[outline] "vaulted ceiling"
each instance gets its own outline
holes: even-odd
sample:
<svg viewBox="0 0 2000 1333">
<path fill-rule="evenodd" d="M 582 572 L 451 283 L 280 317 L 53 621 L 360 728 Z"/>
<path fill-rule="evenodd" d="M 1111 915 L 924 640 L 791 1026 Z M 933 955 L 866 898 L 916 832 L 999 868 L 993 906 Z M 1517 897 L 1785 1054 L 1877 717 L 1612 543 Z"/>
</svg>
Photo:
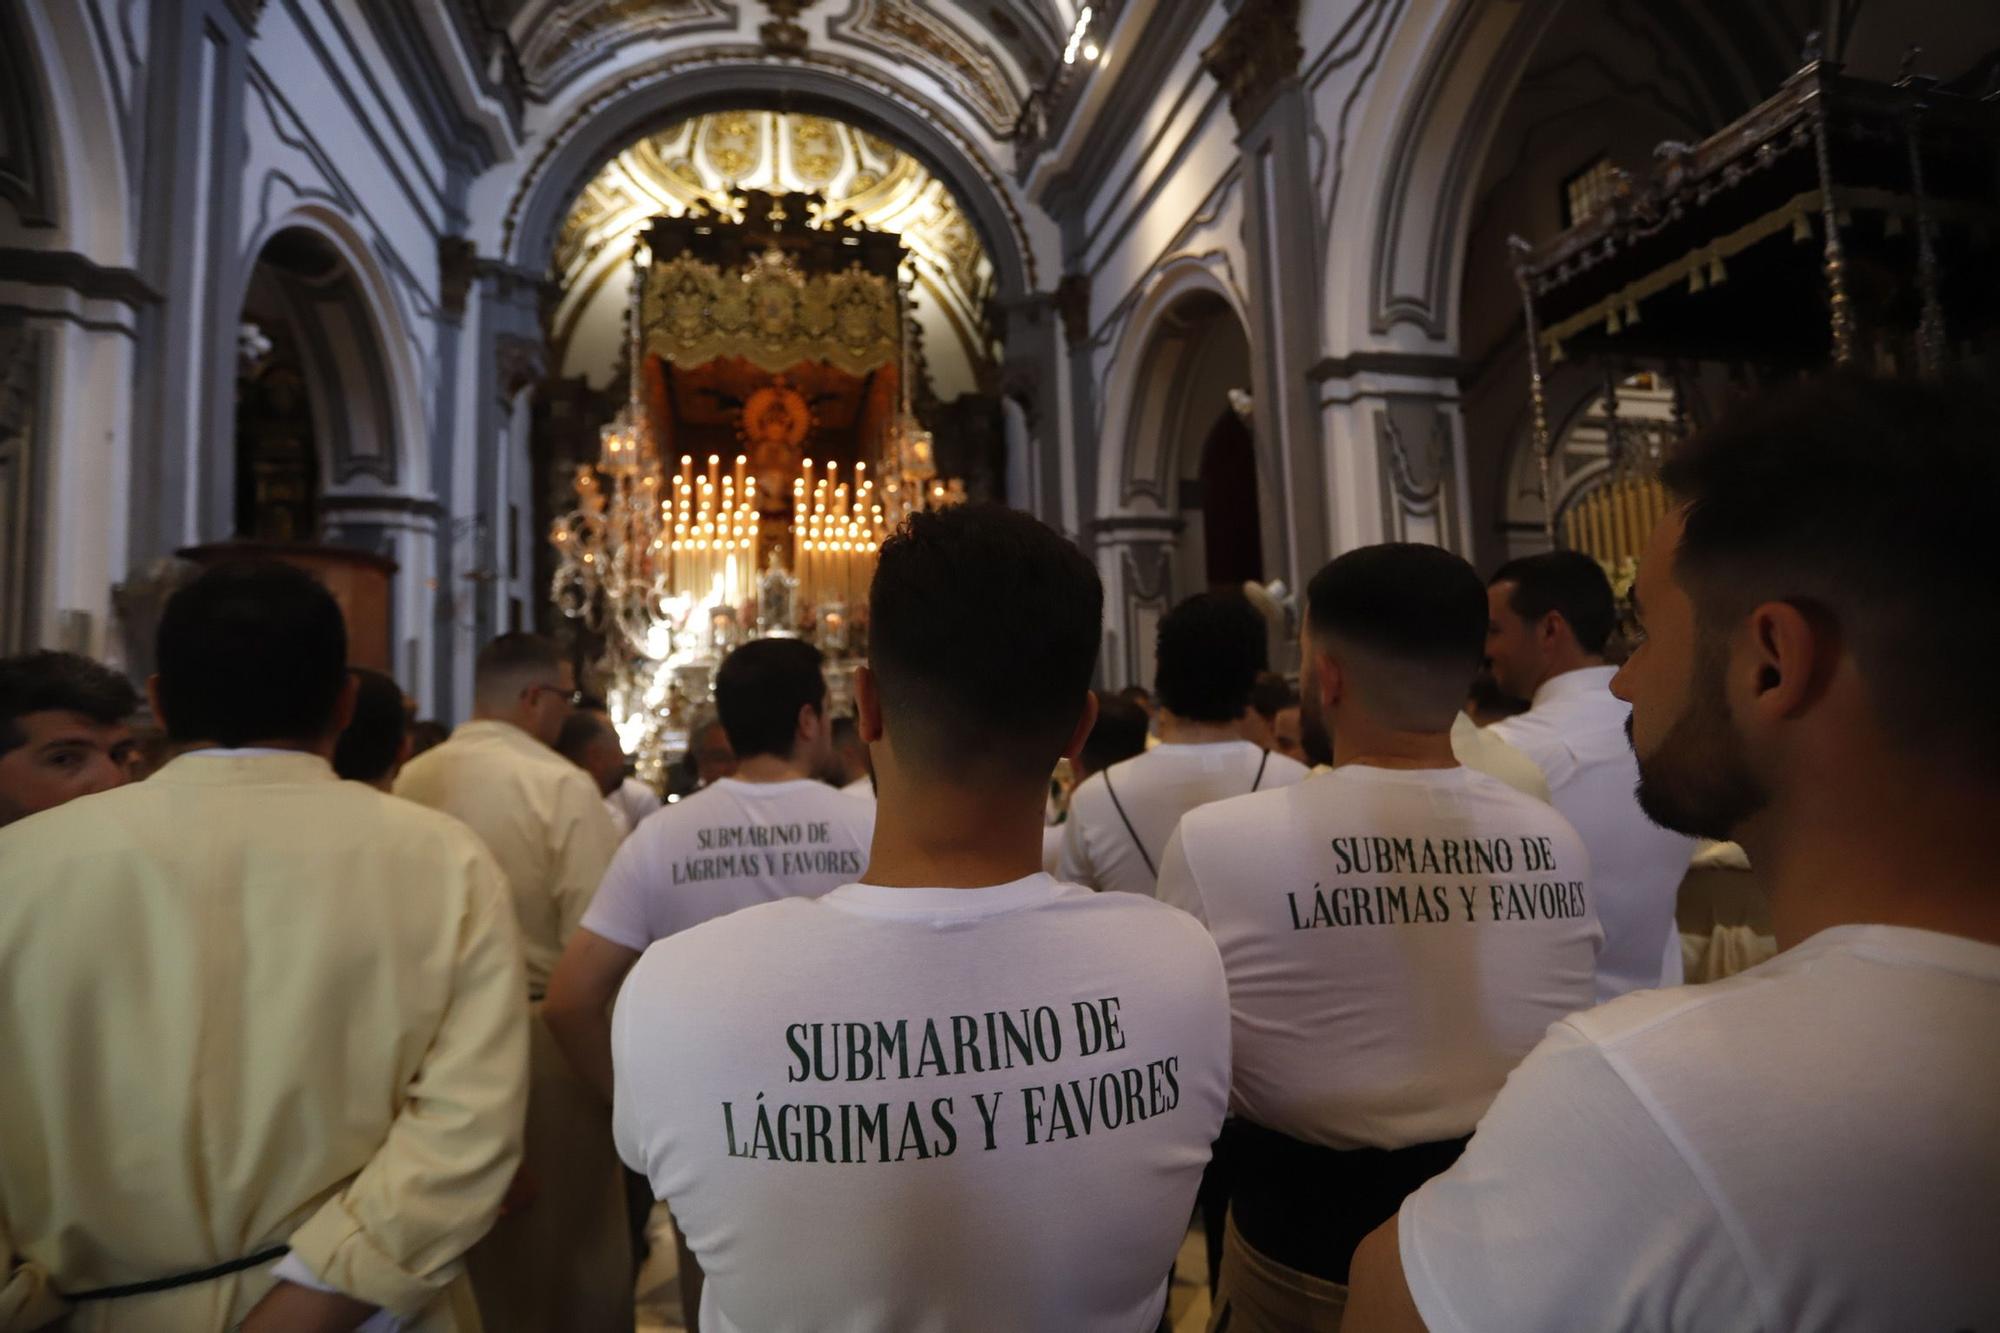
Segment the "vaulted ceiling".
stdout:
<svg viewBox="0 0 2000 1333">
<path fill-rule="evenodd" d="M 923 66 L 953 89 L 956 100 L 991 134 L 1004 135 L 1012 126 L 1029 92 L 1046 80 L 1059 61 L 1080 0 L 482 0 L 489 20 L 509 32 L 531 91 L 545 99 L 555 99 L 567 85 L 632 46 L 661 44 L 726 47 L 760 42 L 770 46 L 773 25 L 796 25 L 811 46 L 866 48 L 895 61 Z"/>
</svg>

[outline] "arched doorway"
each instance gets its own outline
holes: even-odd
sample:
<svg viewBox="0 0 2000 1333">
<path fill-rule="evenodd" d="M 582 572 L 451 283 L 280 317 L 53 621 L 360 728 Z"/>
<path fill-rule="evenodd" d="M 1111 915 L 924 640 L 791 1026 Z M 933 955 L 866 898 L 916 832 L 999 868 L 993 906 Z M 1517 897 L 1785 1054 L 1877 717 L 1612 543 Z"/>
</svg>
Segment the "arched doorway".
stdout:
<svg viewBox="0 0 2000 1333">
<path fill-rule="evenodd" d="M 332 516 L 341 506 L 334 493 L 397 483 L 399 463 L 391 390 L 367 301 L 354 272 L 334 244 L 317 230 L 295 225 L 276 232 L 260 250 L 247 285 L 239 334 L 235 455 L 234 536 L 244 540 L 309 542 L 325 539 L 373 548 L 375 543 Z"/>
<path fill-rule="evenodd" d="M 1099 482 L 1100 512 L 1093 524 L 1106 591 L 1107 634 L 1102 667 L 1108 685 L 1150 684 L 1157 621 L 1179 598 L 1215 586 L 1241 587 L 1283 564 L 1277 545 L 1283 534 L 1266 464 L 1260 456 L 1256 405 L 1251 399 L 1250 343 L 1244 323 L 1227 296 L 1190 271 L 1177 281 L 1171 274 L 1131 324 L 1138 355 L 1113 359 L 1133 369 L 1108 385 Z"/>
</svg>

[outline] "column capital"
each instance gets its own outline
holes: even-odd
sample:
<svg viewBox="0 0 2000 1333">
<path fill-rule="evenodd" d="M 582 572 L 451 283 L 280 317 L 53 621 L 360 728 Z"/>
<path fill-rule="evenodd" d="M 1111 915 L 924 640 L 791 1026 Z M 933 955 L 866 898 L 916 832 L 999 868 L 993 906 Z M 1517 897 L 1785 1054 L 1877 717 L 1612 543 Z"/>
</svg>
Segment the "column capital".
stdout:
<svg viewBox="0 0 2000 1333">
<path fill-rule="evenodd" d="M 1284 83 L 1295 80 L 1305 53 L 1299 35 L 1301 0 L 1244 0 L 1226 22 L 1220 35 L 1201 53 L 1201 64 L 1228 93 L 1231 111 L 1240 133 L 1249 133 Z"/>
</svg>

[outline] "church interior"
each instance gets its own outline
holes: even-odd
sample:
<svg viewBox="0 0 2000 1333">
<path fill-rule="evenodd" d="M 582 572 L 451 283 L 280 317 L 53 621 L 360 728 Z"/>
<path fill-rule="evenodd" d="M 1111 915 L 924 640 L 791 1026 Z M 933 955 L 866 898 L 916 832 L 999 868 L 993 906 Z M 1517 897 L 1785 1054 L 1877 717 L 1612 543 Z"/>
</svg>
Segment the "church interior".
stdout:
<svg viewBox="0 0 2000 1333">
<path fill-rule="evenodd" d="M 2000 301 L 2000 4 L 1971 0 L 8 0 L 4 0 L 0 5 L 0 658 L 48 648 L 88 656 L 144 683 L 167 599 L 202 571 L 248 553 L 307 570 L 340 602 L 353 663 L 394 677 L 413 717 L 454 725 L 473 715 L 480 649 L 513 631 L 551 636 L 583 691 L 604 700 L 636 779 L 662 793 L 691 782 L 720 663 L 746 642 L 799 637 L 823 652 L 834 712 L 850 710 L 870 642 L 869 589 L 884 544 L 911 516 L 989 502 L 1030 513 L 1076 545 L 1104 588 L 1095 688 L 1153 690 L 1162 622 L 1193 593 L 1242 591 L 1265 619 L 1271 670 L 1297 678 L 1306 585 L 1332 557 L 1385 541 L 1444 547 L 1481 572 L 1550 551 L 1584 552 L 1626 600 L 1647 542 L 1670 509 L 1661 460 L 1743 397 L 1831 367 L 1910 376 L 1997 363 Z M 638 1284 L 638 1328 L 685 1328 L 672 1231 L 661 1229 Z M 1163 1327 L 1208 1326 L 1201 1232 L 1182 1251 Z"/>
<path fill-rule="evenodd" d="M 1921 337 L 1962 353 L 1991 337 L 1990 125 L 2000 21 L 1964 0 L 1669 4 L 1247 0 L 1235 3 L 444 0 L 323 6 L 295 0 L 28 3 L 4 13 L 0 300 L 0 650 L 63 646 L 146 672 L 148 620 L 188 553 L 243 541 L 316 550 L 368 622 L 369 661 L 397 674 L 428 718 L 463 714 L 475 647 L 510 627 L 580 632 L 580 661 L 605 654 L 603 631 L 564 617 L 557 530 L 608 425 L 637 401 L 660 477 L 751 450 L 761 537 L 737 562 L 744 592 L 777 549 L 793 575 L 791 486 L 810 459 L 858 505 L 856 463 L 909 490 L 942 484 L 1033 512 L 1086 546 L 1108 586 L 1103 682 L 1146 684 L 1152 626 L 1177 598 L 1214 584 L 1300 585 L 1327 554 L 1385 538 L 1438 542 L 1483 566 L 1558 543 L 1633 555 L 1607 520 L 1628 473 L 1740 386 L 1834 360 L 1913 365 Z M 746 308 L 733 330 L 653 292 L 680 262 L 729 275 L 780 233 L 795 239 L 768 292 L 863 265 L 889 292 L 781 333 Z"/>
</svg>

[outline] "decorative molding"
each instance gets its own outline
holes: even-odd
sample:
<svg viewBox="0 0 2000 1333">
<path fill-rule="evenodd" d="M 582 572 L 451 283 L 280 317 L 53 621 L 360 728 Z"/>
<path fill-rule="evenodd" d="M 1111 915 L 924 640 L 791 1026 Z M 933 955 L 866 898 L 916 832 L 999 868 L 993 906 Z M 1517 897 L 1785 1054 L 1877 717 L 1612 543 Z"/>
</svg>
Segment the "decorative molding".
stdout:
<svg viewBox="0 0 2000 1333">
<path fill-rule="evenodd" d="M 1474 56 L 1472 39 L 1492 10 L 1481 4 L 1460 3 L 1446 34 L 1418 76 L 1391 141 L 1372 247 L 1370 329 L 1384 335 L 1399 322 L 1411 324 L 1439 341 L 1448 337 L 1452 297 L 1447 280 L 1457 254 L 1460 230 L 1466 220 L 1468 194 L 1476 187 L 1485 139 L 1554 12 L 1555 6 L 1523 6 L 1509 23 L 1498 52 L 1483 60 Z M 1478 81 L 1468 111 L 1448 123 L 1441 119 L 1441 105 L 1450 89 L 1468 75 L 1461 64 L 1475 60 Z M 1406 243 L 1424 244 L 1423 271 L 1419 291 L 1397 291 L 1398 254 Z M 1447 159 L 1437 189 L 1417 196 L 1412 184 L 1421 164 L 1441 151 L 1432 131 L 1449 136 L 1443 147 Z M 1410 215 L 1423 220 L 1406 227 Z"/>
<path fill-rule="evenodd" d="M 1461 381 L 1471 376 L 1477 368 L 1477 361 L 1449 354 L 1374 350 L 1362 350 L 1343 356 L 1328 356 L 1314 364 L 1307 372 L 1307 379 L 1317 383 L 1368 373 Z"/>
<path fill-rule="evenodd" d="M 1392 540 L 1429 540 L 1450 550 L 1460 545 L 1451 423 L 1440 401 L 1415 395 L 1388 395 L 1373 412 L 1385 536 Z M 1429 531 L 1413 531 L 1413 524 L 1423 524 Z"/>
<path fill-rule="evenodd" d="M 76 252 L 0 248 L 0 280 L 73 291 L 86 299 L 111 301 L 134 307 L 158 303 L 162 298 L 134 269 L 105 267 Z"/>
<path fill-rule="evenodd" d="M 614 55 L 619 46 L 635 37 L 670 27 L 677 37 L 716 31 L 734 31 L 738 23 L 738 6 L 718 0 L 560 0 L 544 5 L 544 12 L 529 23 L 520 59 L 526 80 L 543 100 L 582 73 Z"/>
<path fill-rule="evenodd" d="M 808 33 L 796 20 L 804 10 L 811 7 L 818 0 L 763 0 L 764 5 L 774 15 L 773 19 L 760 25 L 759 36 L 766 50 L 775 55 L 793 57 L 803 55 L 807 49 Z"/>
<path fill-rule="evenodd" d="M 1233 117 L 1241 131 L 1246 133 L 1257 123 L 1279 85 L 1296 76 L 1305 55 L 1299 32 L 1301 0 L 1243 0 L 1225 24 L 1221 35 L 1201 53 L 1201 64 L 1227 92 Z"/>
<path fill-rule="evenodd" d="M 1060 319 L 1067 344 L 1072 351 L 1084 350 L 1090 343 L 1091 278 L 1086 274 L 1070 273 L 1061 278 L 1053 294 L 1054 305 Z"/>
<path fill-rule="evenodd" d="M 937 12 L 907 0 L 852 0 L 849 10 L 829 22 L 829 33 L 900 59 L 951 72 L 962 102 L 996 138 L 1009 138 L 1021 115 L 1023 96 L 990 48 L 974 42 Z"/>
<path fill-rule="evenodd" d="M 362 492 L 322 493 L 318 503 L 323 514 L 356 512 L 408 514 L 415 517 L 434 520 L 443 517 L 447 507 L 435 497 L 395 494 L 374 494 Z"/>
<path fill-rule="evenodd" d="M 439 309 L 444 318 L 455 323 L 462 321 L 471 287 L 477 272 L 477 256 L 474 242 L 467 237 L 447 235 L 438 239 L 438 256 L 440 283 Z"/>
<path fill-rule="evenodd" d="M 678 53 L 633 70 L 613 86 L 579 103 L 549 135 L 519 178 L 502 225 L 502 253 L 552 254 L 562 221 L 576 193 L 618 149 L 635 137 L 728 94 L 738 100 L 763 94 L 777 94 L 852 111 L 855 124 L 886 134 L 930 163 L 973 220 L 999 275 L 1002 296 L 1031 292 L 1038 280 L 1035 253 L 1008 185 L 981 151 L 937 104 L 851 60 L 810 51 L 791 64 L 775 67 L 760 46 L 728 46 Z"/>
<path fill-rule="evenodd" d="M 495 341 L 495 384 L 498 396 L 503 403 L 509 403 L 522 391 L 544 379 L 548 373 L 546 345 L 540 340 L 502 333 Z"/>
</svg>

